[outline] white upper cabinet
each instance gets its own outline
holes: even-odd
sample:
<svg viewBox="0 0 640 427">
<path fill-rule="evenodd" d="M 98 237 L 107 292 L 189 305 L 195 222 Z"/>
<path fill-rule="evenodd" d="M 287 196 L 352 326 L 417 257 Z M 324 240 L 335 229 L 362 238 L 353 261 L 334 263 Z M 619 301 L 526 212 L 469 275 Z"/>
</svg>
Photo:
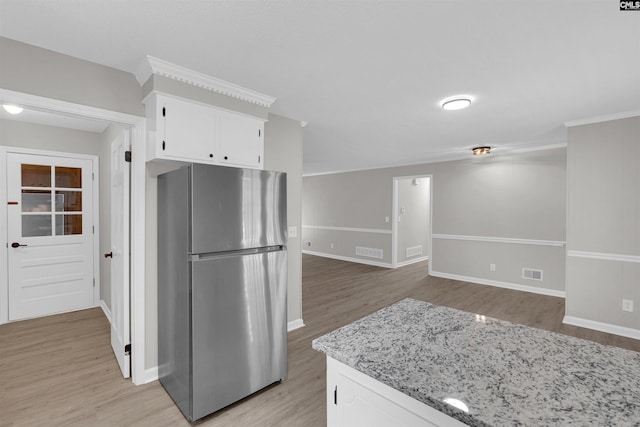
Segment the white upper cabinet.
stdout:
<svg viewBox="0 0 640 427">
<path fill-rule="evenodd" d="M 219 147 L 220 163 L 232 165 L 247 166 L 255 168 L 262 168 L 263 143 L 264 139 L 263 134 L 264 123 L 262 120 L 250 118 L 243 116 L 228 114 L 221 114 L 219 124 Z"/>
<path fill-rule="evenodd" d="M 146 114 L 148 121 L 149 135 L 147 160 L 172 160 L 188 162 L 216 164 L 263 169 L 264 137 L 264 120 L 194 102 L 160 94 L 152 94 L 146 102 Z"/>
<path fill-rule="evenodd" d="M 160 134 L 163 134 L 161 148 L 166 156 L 181 158 L 194 161 L 216 161 L 217 142 L 218 140 L 216 118 L 213 110 L 204 106 L 171 98 L 166 98 L 159 104 L 160 122 Z"/>
</svg>

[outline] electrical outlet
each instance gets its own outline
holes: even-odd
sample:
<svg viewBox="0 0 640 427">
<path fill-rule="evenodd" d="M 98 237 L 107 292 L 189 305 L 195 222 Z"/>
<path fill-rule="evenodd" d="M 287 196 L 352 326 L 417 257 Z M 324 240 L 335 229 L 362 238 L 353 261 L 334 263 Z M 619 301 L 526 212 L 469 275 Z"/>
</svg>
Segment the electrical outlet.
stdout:
<svg viewBox="0 0 640 427">
<path fill-rule="evenodd" d="M 332 244 L 330 245 L 333 250 L 334 247 L 334 243 L 330 243 Z"/>
<path fill-rule="evenodd" d="M 629 312 L 633 312 L 633 300 L 622 299 L 622 310 L 625 311 Z"/>
<path fill-rule="evenodd" d="M 297 226 L 289 226 L 288 229 L 288 237 L 297 237 Z"/>
<path fill-rule="evenodd" d="M 490 267 L 490 271 L 496 271 L 496 265 L 492 263 L 491 265 L 490 263 L 489 269 Z"/>
<path fill-rule="evenodd" d="M 389 218 L 387 215 L 385 218 L 385 223 L 388 223 L 389 222 Z"/>
<path fill-rule="evenodd" d="M 310 247 L 312 246 L 312 242 L 310 241 L 305 241 L 305 245 L 306 247 Z"/>
</svg>

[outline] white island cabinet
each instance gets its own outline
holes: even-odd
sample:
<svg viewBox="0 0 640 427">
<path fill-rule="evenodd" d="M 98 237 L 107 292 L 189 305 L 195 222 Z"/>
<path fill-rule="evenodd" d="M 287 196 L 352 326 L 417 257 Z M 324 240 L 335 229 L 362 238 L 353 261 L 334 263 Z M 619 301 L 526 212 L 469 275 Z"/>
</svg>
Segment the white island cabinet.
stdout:
<svg viewBox="0 0 640 427">
<path fill-rule="evenodd" d="M 263 169 L 264 137 L 264 119 L 262 119 L 159 93 L 152 93 L 145 102 L 149 133 L 147 156 L 147 160 L 167 160 L 224 165 L 259 169 Z"/>
<path fill-rule="evenodd" d="M 327 356 L 327 427 L 435 427 L 458 427 L 467 425 L 451 417 L 342 363 Z"/>
</svg>

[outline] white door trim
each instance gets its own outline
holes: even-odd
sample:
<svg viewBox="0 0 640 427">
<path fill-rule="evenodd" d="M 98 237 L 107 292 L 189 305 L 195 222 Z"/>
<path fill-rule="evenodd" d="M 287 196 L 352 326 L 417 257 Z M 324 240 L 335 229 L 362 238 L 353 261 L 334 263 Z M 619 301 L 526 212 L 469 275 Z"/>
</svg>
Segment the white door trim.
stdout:
<svg viewBox="0 0 640 427">
<path fill-rule="evenodd" d="M 93 276 L 95 283 L 93 294 L 93 306 L 96 307 L 100 305 L 100 256 L 99 241 L 100 231 L 99 226 L 100 222 L 99 213 L 99 157 L 95 155 L 79 154 L 73 153 L 5 146 L 0 146 L 0 165 L 6 166 L 7 154 L 11 153 L 20 154 L 27 154 L 68 158 L 76 159 L 91 160 L 94 177 L 92 184 L 93 199 L 92 206 L 92 226 L 94 227 L 93 238 Z M 8 242 L 7 237 L 8 232 L 7 228 L 8 220 L 6 216 L 7 196 L 7 191 L 6 170 L 0 181 L 1 188 L 6 189 L 0 192 L 0 204 L 2 212 L 0 219 L 2 224 L 0 234 L 0 242 Z M 9 308 L 7 275 L 5 272 L 0 279 L 0 320 L 0 324 L 8 322 L 8 308 Z M 5 248 L 4 258 L 0 256 L 1 264 L 7 267 L 8 257 L 8 249 L 5 244 Z"/>
<path fill-rule="evenodd" d="M 130 226 L 131 236 L 131 310 L 132 379 L 135 384 L 143 384 L 145 380 L 145 202 L 146 156 L 145 147 L 146 121 L 144 117 L 33 95 L 0 88 L 0 102 L 15 104 L 35 109 L 107 121 L 116 124 L 124 125 L 131 128 L 131 147 L 132 153 L 131 176 L 131 222 Z M 0 245 L 0 262 L 7 263 L 7 249 L 5 245 Z M 6 225 L 6 212 L 1 214 L 0 221 Z M 6 178 L 0 178 L 0 184 L 6 189 Z M 2 230 L 2 237 L 6 243 L 6 230 Z M 6 198 L 1 211 L 6 211 Z M 7 287 L 5 283 L 0 285 Z"/>
<path fill-rule="evenodd" d="M 427 259 L 432 260 L 432 243 L 433 203 L 433 174 L 423 174 L 421 175 L 417 175 L 393 177 L 392 204 L 392 268 L 397 268 L 408 263 L 403 263 L 400 265 L 397 261 L 397 257 L 398 229 L 397 225 L 398 221 L 398 180 L 415 179 L 429 178 L 429 206 L 430 210 L 429 217 L 429 230 L 427 254 Z M 428 265 L 429 273 L 431 270 L 431 266 L 432 262 L 430 261 Z"/>
</svg>

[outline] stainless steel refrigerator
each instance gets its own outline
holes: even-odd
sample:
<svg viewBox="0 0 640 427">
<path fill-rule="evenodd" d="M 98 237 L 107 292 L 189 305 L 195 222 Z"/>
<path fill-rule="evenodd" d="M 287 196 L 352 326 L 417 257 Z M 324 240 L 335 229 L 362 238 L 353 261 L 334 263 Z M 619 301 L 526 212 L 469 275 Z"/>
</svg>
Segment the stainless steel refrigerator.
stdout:
<svg viewBox="0 0 640 427">
<path fill-rule="evenodd" d="M 235 402 L 275 382 L 283 380 L 287 373 L 286 293 L 287 289 L 286 216 L 286 173 L 195 164 L 158 176 L 158 356 L 160 381 L 188 420 L 194 421 Z"/>
</svg>

